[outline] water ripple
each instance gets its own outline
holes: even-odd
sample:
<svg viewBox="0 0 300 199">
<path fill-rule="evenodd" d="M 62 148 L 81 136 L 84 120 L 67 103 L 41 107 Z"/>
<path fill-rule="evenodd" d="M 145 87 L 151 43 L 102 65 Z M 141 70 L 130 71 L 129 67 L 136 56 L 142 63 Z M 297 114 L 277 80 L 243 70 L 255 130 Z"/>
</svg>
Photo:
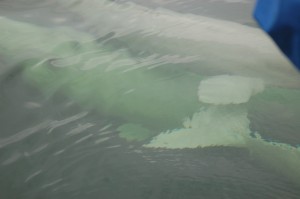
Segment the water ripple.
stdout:
<svg viewBox="0 0 300 199">
<path fill-rule="evenodd" d="M 7 138 L 4 138 L 0 139 L 0 148 L 2 148 L 8 145 L 22 140 L 30 136 L 31 135 L 36 133 L 47 128 L 49 124 L 49 121 L 47 121 L 27 129 L 13 135 Z"/>
</svg>

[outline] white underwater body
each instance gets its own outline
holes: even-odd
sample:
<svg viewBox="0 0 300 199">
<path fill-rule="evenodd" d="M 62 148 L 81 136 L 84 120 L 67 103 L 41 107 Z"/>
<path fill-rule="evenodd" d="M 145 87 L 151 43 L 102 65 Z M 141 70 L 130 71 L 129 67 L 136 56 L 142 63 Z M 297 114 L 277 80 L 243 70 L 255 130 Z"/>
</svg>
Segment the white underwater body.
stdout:
<svg viewBox="0 0 300 199">
<path fill-rule="evenodd" d="M 151 9 L 131 3 L 120 4 L 109 1 L 93 1 L 43 2 L 48 5 L 75 15 L 81 19 L 82 23 L 54 27 L 50 28 L 13 20 L 6 17 L 0 17 L 0 26 L 3 30 L 0 36 L 0 51 L 4 65 L 0 71 L 0 75 L 14 76 L 15 66 L 20 67 L 24 81 L 41 91 L 47 100 L 59 93 L 71 100 L 69 104 L 75 104 L 84 109 L 92 110 L 103 117 L 118 120 L 118 135 L 129 143 L 142 142 L 143 147 L 147 150 L 167 149 L 171 150 L 224 148 L 231 147 L 248 151 L 253 158 L 280 175 L 300 186 L 300 154 L 299 143 L 300 89 L 300 74 L 279 51 L 268 37 L 259 29 L 227 21 L 188 14 L 181 14 L 165 9 Z M 85 112 L 72 117 L 40 126 L 0 140 L 0 150 L 33 135 L 41 129 L 51 135 L 53 130 L 86 116 Z M 92 123 L 79 124 L 76 128 L 66 133 L 66 137 L 76 135 L 96 125 Z M 73 143 L 75 147 L 95 136 L 92 132 Z M 100 144 L 111 138 L 102 137 L 94 142 Z M 37 171 L 28 177 L 27 181 L 39 175 L 42 171 Z M 54 152 L 55 156 L 64 153 L 64 149 Z M 39 107 L 39 104 L 28 103 L 28 107 Z M 292 137 L 291 142 L 284 138 L 287 134 Z M 61 179 L 55 179 L 53 183 L 59 183 Z M 104 135 L 112 133 L 103 130 Z M 117 143 L 109 147 L 118 147 Z M 275 136 L 274 131 L 280 131 Z"/>
</svg>

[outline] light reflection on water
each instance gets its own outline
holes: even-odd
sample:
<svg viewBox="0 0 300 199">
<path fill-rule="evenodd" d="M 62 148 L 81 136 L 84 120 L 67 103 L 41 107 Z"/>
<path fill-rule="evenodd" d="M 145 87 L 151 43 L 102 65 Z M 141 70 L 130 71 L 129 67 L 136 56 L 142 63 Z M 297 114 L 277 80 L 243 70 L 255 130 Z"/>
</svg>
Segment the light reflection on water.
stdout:
<svg viewBox="0 0 300 199">
<path fill-rule="evenodd" d="M 299 198 L 299 173 L 295 173 L 295 178 L 291 177 L 300 161 L 296 148 L 288 149 L 285 145 L 277 150 L 295 155 L 296 159 L 284 164 L 282 157 L 265 151 L 260 154 L 246 147 L 236 147 L 226 143 L 221 146 L 187 149 L 146 148 L 142 146 L 161 132 L 183 128 L 182 121 L 197 112 L 204 113 L 218 106 L 198 102 L 197 91 L 200 81 L 216 75 L 240 75 L 263 79 L 267 86 L 263 92 L 245 99 L 248 103 L 217 110 L 217 115 L 223 111 L 233 110 L 220 118 L 235 118 L 244 115 L 248 118 L 251 132 L 259 132 L 266 140 L 290 144 L 294 147 L 300 143 L 298 118 L 300 113 L 299 96 L 299 74 L 289 66 L 280 67 L 286 61 L 268 59 L 268 54 L 253 60 L 252 56 L 257 56 L 256 51 L 268 49 L 269 45 L 254 48 L 261 43 L 259 39 L 252 42 L 242 40 L 256 34 L 256 30 L 247 29 L 241 33 L 251 32 L 250 36 L 232 38 L 230 29 L 222 29 L 223 23 L 200 18 L 190 15 L 186 18 L 181 14 L 164 10 L 155 10 L 133 5 L 121 6 L 113 2 L 95 1 L 71 1 L 64 3 L 45 1 L 22 1 L 16 2 L 1 1 L 0 6 L 1 12 L 6 18 L 0 19 L 5 31 L 1 38 L 0 73 L 1 82 L 0 115 L 0 198 L 7 198 L 196 198 Z M 178 1 L 140 2 L 152 8 L 160 5 L 178 11 Z M 231 125 L 208 119 L 204 125 L 217 124 L 231 129 Z M 198 5 L 199 11 L 221 2 L 205 1 L 202 6 Z M 127 123 L 131 131 L 119 136 L 120 127 Z M 252 6 L 251 2 L 241 1 L 237 6 L 247 5 L 247 9 Z M 261 159 L 275 155 L 268 164 Z M 234 16 L 225 17 L 216 13 L 214 17 L 230 19 Z M 199 19 L 203 20 L 204 28 L 199 30 Z M 215 33 L 214 29 L 225 31 L 226 35 Z M 139 140 L 144 141 L 127 141 L 122 137 Z M 233 126 L 239 126 L 240 120 L 235 120 Z M 191 119 L 188 129 L 195 125 Z M 235 20 L 240 23 L 249 23 L 245 20 Z M 271 72 L 268 64 L 275 68 Z M 259 146 L 260 142 L 251 144 Z M 239 26 L 231 25 L 239 30 Z M 141 132 L 138 136 L 135 131 Z"/>
</svg>

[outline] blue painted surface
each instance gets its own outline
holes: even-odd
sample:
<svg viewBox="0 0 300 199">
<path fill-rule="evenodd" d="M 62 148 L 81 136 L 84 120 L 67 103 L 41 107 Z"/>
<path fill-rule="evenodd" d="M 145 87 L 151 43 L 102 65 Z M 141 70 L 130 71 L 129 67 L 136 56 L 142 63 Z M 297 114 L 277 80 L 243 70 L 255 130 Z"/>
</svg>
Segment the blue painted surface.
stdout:
<svg viewBox="0 0 300 199">
<path fill-rule="evenodd" d="M 264 31 L 268 33 L 276 43 L 284 54 L 291 60 L 298 69 L 300 69 L 300 0 L 258 0 L 256 6 L 255 10 L 254 15 L 256 19 Z"/>
</svg>

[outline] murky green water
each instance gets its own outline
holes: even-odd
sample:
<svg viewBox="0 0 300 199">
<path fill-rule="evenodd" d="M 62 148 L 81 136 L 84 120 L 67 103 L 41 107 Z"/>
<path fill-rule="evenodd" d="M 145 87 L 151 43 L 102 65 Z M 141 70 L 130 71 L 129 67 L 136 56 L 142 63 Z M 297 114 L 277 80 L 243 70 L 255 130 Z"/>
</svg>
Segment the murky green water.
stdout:
<svg viewBox="0 0 300 199">
<path fill-rule="evenodd" d="M 25 1 L 0 1 L 0 198 L 9 199 L 50 199 L 73 198 L 144 199 L 234 198 L 299 198 L 300 174 L 300 134 L 300 75 L 280 53 L 262 32 L 254 27 L 250 12 L 254 1 L 205 1 L 201 2 L 159 1 L 135 2 L 117 1 Z"/>
</svg>

